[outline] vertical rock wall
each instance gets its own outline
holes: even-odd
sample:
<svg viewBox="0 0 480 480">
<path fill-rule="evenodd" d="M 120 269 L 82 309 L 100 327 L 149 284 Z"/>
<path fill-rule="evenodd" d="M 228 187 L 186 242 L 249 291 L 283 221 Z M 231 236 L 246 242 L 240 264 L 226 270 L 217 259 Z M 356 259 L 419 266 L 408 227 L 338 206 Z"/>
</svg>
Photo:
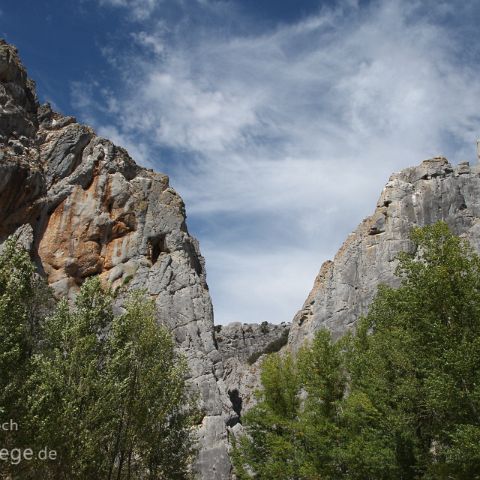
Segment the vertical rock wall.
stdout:
<svg viewBox="0 0 480 480">
<path fill-rule="evenodd" d="M 202 480 L 230 479 L 231 469 L 227 448 L 227 424 L 235 416 L 223 384 L 223 363 L 214 341 L 212 305 L 207 286 L 204 261 L 197 242 L 187 231 L 184 202 L 169 185 L 167 176 L 137 166 L 125 150 L 96 135 L 92 129 L 79 123 L 72 117 L 66 117 L 52 111 L 48 105 L 38 106 L 33 83 L 28 78 L 14 48 L 0 41 L 0 243 L 15 230 L 30 238 L 26 240 L 41 271 L 58 294 L 73 297 L 86 277 L 98 275 L 121 293 L 136 288 L 146 289 L 157 305 L 158 320 L 169 327 L 175 337 L 179 348 L 187 357 L 191 374 L 190 382 L 200 393 L 200 401 L 204 416 L 199 430 L 200 452 L 196 466 Z"/>
<path fill-rule="evenodd" d="M 380 195 L 374 214 L 363 221 L 354 232 L 350 234 L 332 261 L 325 262 L 304 305 L 294 318 L 289 338 L 289 346 L 294 350 L 298 349 L 305 340 L 312 339 L 315 332 L 320 328 L 327 328 L 337 337 L 353 327 L 359 316 L 366 313 L 380 283 L 396 286 L 399 282 L 394 273 L 397 262 L 394 257 L 401 251 L 409 251 L 412 247 L 409 236 L 412 227 L 431 224 L 441 220 L 446 221 L 454 233 L 467 237 L 476 249 L 480 251 L 480 165 L 471 166 L 466 162 L 454 167 L 445 158 L 440 157 L 424 161 L 421 165 L 393 174 Z"/>
</svg>

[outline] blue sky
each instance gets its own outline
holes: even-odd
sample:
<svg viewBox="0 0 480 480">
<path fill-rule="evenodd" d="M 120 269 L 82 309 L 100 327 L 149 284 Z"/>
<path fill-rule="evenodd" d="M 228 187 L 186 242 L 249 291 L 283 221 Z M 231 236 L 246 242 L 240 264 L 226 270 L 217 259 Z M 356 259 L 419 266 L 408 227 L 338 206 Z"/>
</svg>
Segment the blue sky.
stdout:
<svg viewBox="0 0 480 480">
<path fill-rule="evenodd" d="M 186 200 L 189 230 L 198 237 L 205 257 L 217 323 L 291 320 L 304 301 L 323 260 L 331 259 L 345 238 L 372 209 L 390 174 L 436 155 L 445 155 L 454 163 L 465 160 L 475 161 L 475 140 L 480 134 L 480 45 L 477 40 L 480 11 L 479 1 L 382 0 L 378 1 L 132 0 L 0 0 L 0 34 L 19 48 L 22 57 L 37 85 L 41 101 L 49 101 L 59 110 L 94 126 L 98 133 L 127 148 L 137 162 L 169 174 L 172 184 Z"/>
</svg>

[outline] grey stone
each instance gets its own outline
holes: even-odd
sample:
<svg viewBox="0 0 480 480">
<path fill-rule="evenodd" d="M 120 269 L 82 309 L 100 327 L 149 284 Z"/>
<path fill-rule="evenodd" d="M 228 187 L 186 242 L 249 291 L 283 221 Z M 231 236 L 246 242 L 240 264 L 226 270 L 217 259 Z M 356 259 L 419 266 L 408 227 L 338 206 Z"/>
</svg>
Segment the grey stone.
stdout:
<svg viewBox="0 0 480 480">
<path fill-rule="evenodd" d="M 380 195 L 375 212 L 363 221 L 354 232 L 350 234 L 332 261 L 325 262 L 304 305 L 294 318 L 289 337 L 289 349 L 296 350 L 307 340 L 311 340 L 318 329 L 327 327 L 337 338 L 354 327 L 358 318 L 367 311 L 380 283 L 395 286 L 400 282 L 394 274 L 397 254 L 401 251 L 409 251 L 412 247 L 409 237 L 412 227 L 431 224 L 441 220 L 445 221 L 455 233 L 469 239 L 473 246 L 480 252 L 480 170 L 478 165 L 471 166 L 465 161 L 454 168 L 443 156 L 423 161 L 418 167 L 408 168 L 399 173 L 393 174 Z"/>
<path fill-rule="evenodd" d="M 195 467 L 202 480 L 226 480 L 231 478 L 231 465 L 228 455 L 227 424 L 235 414 L 225 389 L 223 361 L 214 341 L 213 311 L 207 285 L 204 264 L 197 241 L 187 232 L 184 202 L 169 185 L 168 176 L 138 167 L 125 150 L 96 135 L 91 128 L 78 124 L 73 117 L 65 117 L 53 111 L 49 105 L 38 106 L 33 83 L 28 78 L 14 47 L 0 41 L 0 134 L 4 142 L 0 150 L 0 242 L 15 232 L 20 242 L 35 253 L 40 269 L 57 295 L 74 298 L 84 280 L 92 275 L 98 275 L 118 292 L 117 310 L 121 311 L 124 299 L 130 289 L 145 289 L 158 306 L 158 321 L 169 328 L 177 342 L 178 348 L 186 357 L 190 368 L 189 386 L 199 393 L 200 406 L 204 414 L 198 433 L 200 451 Z"/>
<path fill-rule="evenodd" d="M 254 355 L 261 353 L 270 345 L 288 334 L 290 327 L 290 323 L 273 324 L 266 322 L 259 324 L 250 324 L 235 322 L 228 325 L 217 325 L 215 328 L 215 339 L 218 346 L 218 350 L 224 361 L 233 357 L 243 362 L 248 362 L 248 359 Z"/>
<path fill-rule="evenodd" d="M 24 224 L 17 229 L 11 236 L 11 238 L 14 238 L 17 246 L 25 250 L 30 253 L 33 253 L 32 250 L 34 239 L 33 230 L 31 224 Z M 5 244 L 3 242 L 0 246 L 0 255 L 2 252 Z"/>
<path fill-rule="evenodd" d="M 224 384 L 236 415 L 230 419 L 229 426 L 233 427 L 240 420 L 242 415 L 257 403 L 255 392 L 261 388 L 260 377 L 261 364 L 265 353 L 279 350 L 286 344 L 290 327 L 290 323 L 272 324 L 265 322 L 261 324 L 244 324 L 236 322 L 225 326 L 219 325 L 215 327 L 215 340 L 218 347 L 218 351 L 222 358 L 224 367 L 223 378 Z"/>
</svg>

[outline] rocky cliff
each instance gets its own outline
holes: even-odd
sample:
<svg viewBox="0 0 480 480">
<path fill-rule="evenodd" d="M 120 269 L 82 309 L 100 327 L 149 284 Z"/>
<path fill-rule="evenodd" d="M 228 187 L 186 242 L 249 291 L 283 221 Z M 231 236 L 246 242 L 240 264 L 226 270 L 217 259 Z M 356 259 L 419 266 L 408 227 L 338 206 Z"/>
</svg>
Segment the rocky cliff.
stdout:
<svg viewBox="0 0 480 480">
<path fill-rule="evenodd" d="M 273 324 L 266 322 L 259 324 L 250 324 L 235 322 L 228 325 L 219 325 L 215 326 L 215 338 L 219 352 L 224 362 L 231 358 L 235 358 L 245 363 L 253 363 L 263 354 L 275 350 L 280 350 L 282 343 L 286 343 L 291 324 L 289 323 Z"/>
<path fill-rule="evenodd" d="M 413 226 L 421 226 L 443 220 L 451 227 L 452 231 L 469 239 L 473 246 L 480 251 L 480 165 L 470 166 L 467 161 L 454 167 L 445 158 L 439 157 L 425 161 L 420 165 L 392 175 L 382 192 L 373 215 L 365 219 L 354 232 L 350 234 L 332 261 L 325 262 L 321 268 L 310 293 L 302 308 L 294 318 L 289 338 L 289 345 L 294 351 L 306 340 L 311 338 L 319 328 L 327 328 L 337 337 L 353 327 L 359 316 L 365 313 L 375 294 L 379 283 L 395 286 L 399 281 L 394 275 L 396 264 L 395 256 L 401 251 L 412 249 L 408 234 Z"/>
<path fill-rule="evenodd" d="M 199 431 L 201 449 L 196 467 L 204 480 L 230 479 L 231 469 L 227 449 L 227 423 L 234 424 L 236 416 L 224 388 L 222 359 L 214 340 L 212 307 L 205 276 L 205 267 L 197 242 L 187 231 L 184 202 L 169 185 L 168 177 L 137 166 L 125 150 L 96 135 L 91 128 L 77 123 L 75 119 L 53 112 L 48 105 L 40 106 L 36 97 L 34 83 L 29 80 L 14 48 L 2 41 L 0 45 L 0 243 L 16 231 L 50 284 L 59 295 L 74 296 L 85 278 L 96 274 L 121 291 L 136 288 L 146 289 L 156 302 L 159 321 L 169 327 L 188 360 L 191 372 L 190 384 L 199 391 L 204 416 Z"/>
<path fill-rule="evenodd" d="M 215 327 L 215 339 L 223 362 L 224 370 L 223 378 L 226 389 L 235 411 L 240 419 L 242 414 L 256 403 L 255 393 L 260 387 L 260 367 L 264 355 L 279 351 L 287 342 L 291 323 L 272 324 L 265 322 L 258 324 L 249 324 L 236 322 L 225 326 L 219 325 Z M 236 423 L 232 421 L 232 427 L 236 427 Z"/>
<path fill-rule="evenodd" d="M 380 282 L 394 286 L 398 281 L 394 275 L 396 253 L 412 248 L 408 238 L 411 227 L 445 220 L 455 233 L 466 236 L 480 252 L 480 167 L 464 163 L 454 167 L 445 158 L 435 158 L 393 175 L 382 192 L 374 214 L 363 221 L 347 239 L 333 260 L 324 264 L 304 305 L 290 325 L 250 325 L 238 323 L 214 329 L 212 307 L 206 281 L 205 266 L 197 241 L 187 231 L 184 202 L 169 185 L 168 177 L 137 166 L 125 150 L 100 137 L 91 129 L 38 103 L 33 82 L 29 80 L 14 48 L 0 40 L 0 244 L 15 231 L 57 294 L 73 297 L 86 277 L 98 275 L 121 293 L 136 288 L 146 289 L 158 306 L 158 320 L 169 327 L 188 360 L 191 372 L 190 385 L 199 391 L 204 416 L 199 431 L 201 449 L 196 467 L 203 480 L 231 479 L 231 467 L 228 455 L 227 430 L 237 433 L 239 416 L 256 402 L 253 393 L 258 386 L 262 354 L 282 347 L 289 331 L 287 348 L 296 350 L 320 328 L 327 327 L 338 337 L 354 325 L 358 317 L 366 312 Z"/>
</svg>

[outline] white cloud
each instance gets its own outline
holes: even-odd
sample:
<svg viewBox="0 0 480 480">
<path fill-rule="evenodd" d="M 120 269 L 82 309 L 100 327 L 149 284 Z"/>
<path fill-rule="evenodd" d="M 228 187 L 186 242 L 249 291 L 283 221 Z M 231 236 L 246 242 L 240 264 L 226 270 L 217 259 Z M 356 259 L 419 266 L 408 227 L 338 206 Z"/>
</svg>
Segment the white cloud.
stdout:
<svg viewBox="0 0 480 480">
<path fill-rule="evenodd" d="M 313 260 L 319 260 L 309 252 L 299 249 L 281 248 L 271 252 L 259 251 L 252 251 L 246 248 L 241 251 L 233 251 L 227 247 L 206 243 L 202 250 L 209 260 L 208 268 L 210 284 L 216 285 L 211 294 L 217 315 L 220 311 L 222 323 L 238 322 L 251 323 L 291 321 L 299 307 L 298 300 L 304 298 L 311 287 L 318 269 Z M 295 259 L 294 263 L 288 260 Z"/>
<path fill-rule="evenodd" d="M 162 37 L 158 35 L 152 34 L 143 31 L 139 32 L 133 32 L 132 37 L 139 45 L 151 50 L 151 51 L 157 55 L 159 55 L 165 52 L 165 48 L 163 42 Z"/>
<path fill-rule="evenodd" d="M 127 89 L 116 97 L 115 126 L 108 127 L 120 143 L 139 144 L 141 158 L 150 158 L 157 147 L 173 149 L 181 159 L 169 164 L 168 158 L 160 158 L 156 165 L 171 175 L 172 182 L 184 198 L 194 226 L 214 222 L 211 231 L 198 227 L 214 296 L 217 320 L 289 320 L 305 299 L 321 261 L 334 254 L 344 236 L 370 211 L 390 173 L 438 154 L 453 154 L 452 160 L 473 159 L 474 142 L 478 134 L 480 105 L 479 65 L 458 62 L 464 46 L 439 19 L 449 2 L 429 3 L 429 15 L 421 14 L 422 2 L 386 0 L 361 9 L 356 2 L 346 2 L 333 10 L 324 10 L 302 22 L 259 34 L 231 36 L 203 29 L 178 31 L 174 42 L 167 42 L 163 30 L 140 31 L 134 39 L 159 55 L 152 62 L 130 58 L 123 72 Z M 127 0 L 107 0 L 122 5 Z M 238 12 L 230 2 L 233 18 Z"/>
<path fill-rule="evenodd" d="M 100 5 L 101 6 L 122 7 L 127 8 L 132 16 L 134 20 L 144 20 L 148 18 L 155 10 L 158 5 L 163 1 L 161 0 L 98 0 Z"/>
</svg>

